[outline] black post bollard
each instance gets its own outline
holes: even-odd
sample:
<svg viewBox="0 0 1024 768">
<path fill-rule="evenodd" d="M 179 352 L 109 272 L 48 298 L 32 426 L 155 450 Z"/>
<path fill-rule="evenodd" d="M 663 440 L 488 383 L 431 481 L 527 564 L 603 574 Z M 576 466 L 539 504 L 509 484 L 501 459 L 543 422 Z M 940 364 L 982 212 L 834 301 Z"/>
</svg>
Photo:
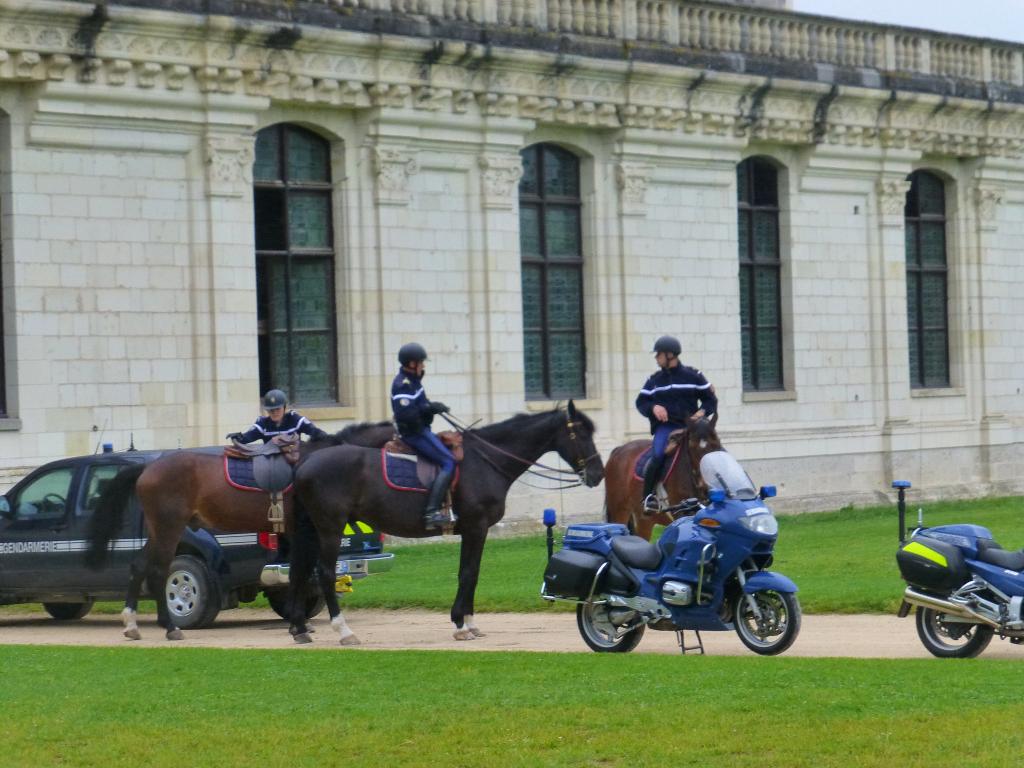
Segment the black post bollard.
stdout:
<svg viewBox="0 0 1024 768">
<path fill-rule="evenodd" d="M 543 513 L 543 524 L 547 527 L 546 539 L 548 560 L 550 560 L 553 554 L 554 541 L 553 536 L 553 528 L 557 522 L 556 511 L 552 508 L 546 508 Z"/>
<path fill-rule="evenodd" d="M 902 545 L 906 540 L 906 533 L 905 514 L 906 510 L 905 497 L 905 493 L 907 489 L 911 488 L 911 482 L 903 480 L 896 480 L 892 482 L 892 487 L 898 490 L 898 501 L 897 505 L 898 511 L 899 540 Z"/>
</svg>

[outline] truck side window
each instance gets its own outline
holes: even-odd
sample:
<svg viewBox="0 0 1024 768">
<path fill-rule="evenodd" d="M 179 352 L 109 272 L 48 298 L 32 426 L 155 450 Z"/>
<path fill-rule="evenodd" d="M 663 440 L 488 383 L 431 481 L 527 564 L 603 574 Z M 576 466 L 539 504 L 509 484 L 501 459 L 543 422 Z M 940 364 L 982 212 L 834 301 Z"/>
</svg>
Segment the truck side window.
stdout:
<svg viewBox="0 0 1024 768">
<path fill-rule="evenodd" d="M 71 483 L 74 473 L 74 468 L 61 468 L 46 473 L 38 477 L 22 490 L 12 505 L 15 520 L 42 520 L 49 521 L 58 520 L 64 517 Z"/>
<path fill-rule="evenodd" d="M 82 509 L 86 515 L 90 515 L 96 510 L 100 497 L 108 485 L 124 467 L 124 465 L 100 465 L 91 468 L 84 485 Z"/>
</svg>

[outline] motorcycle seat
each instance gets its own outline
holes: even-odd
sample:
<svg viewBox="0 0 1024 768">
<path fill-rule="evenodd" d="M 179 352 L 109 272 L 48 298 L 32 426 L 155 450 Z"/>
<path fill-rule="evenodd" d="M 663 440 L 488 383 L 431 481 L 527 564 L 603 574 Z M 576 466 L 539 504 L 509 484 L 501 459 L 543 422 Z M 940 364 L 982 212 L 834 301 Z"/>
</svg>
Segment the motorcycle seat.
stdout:
<svg viewBox="0 0 1024 768">
<path fill-rule="evenodd" d="M 1011 552 L 1004 550 L 997 542 L 978 539 L 979 559 L 983 562 L 1014 571 L 1024 571 L 1024 551 Z"/>
<path fill-rule="evenodd" d="M 638 536 L 627 535 L 614 537 L 611 541 L 611 548 L 623 564 L 644 570 L 653 570 L 660 565 L 662 558 L 662 553 L 657 546 Z"/>
</svg>

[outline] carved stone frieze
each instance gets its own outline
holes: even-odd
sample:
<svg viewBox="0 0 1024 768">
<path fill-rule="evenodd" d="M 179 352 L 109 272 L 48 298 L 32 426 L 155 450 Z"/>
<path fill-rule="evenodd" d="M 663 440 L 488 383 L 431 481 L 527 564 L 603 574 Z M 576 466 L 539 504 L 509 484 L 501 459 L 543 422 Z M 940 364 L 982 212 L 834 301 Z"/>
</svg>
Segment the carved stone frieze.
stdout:
<svg viewBox="0 0 1024 768">
<path fill-rule="evenodd" d="M 774 85 L 753 115 L 737 109 L 737 97 L 746 87 L 725 83 L 710 83 L 689 89 L 654 78 L 635 77 L 625 82 L 581 56 L 577 65 L 553 78 L 503 56 L 500 50 L 491 51 L 487 68 L 476 67 L 486 52 L 480 46 L 467 45 L 467 55 L 438 62 L 425 70 L 421 62 L 393 54 L 388 46 L 372 47 L 342 31 L 309 38 L 296 48 L 271 48 L 261 45 L 262 35 L 239 36 L 231 25 L 181 27 L 155 17 L 137 25 L 108 25 L 84 48 L 74 13 L 19 16 L 0 8 L 0 81 L 52 81 L 92 83 L 151 92 L 160 90 L 262 96 L 277 102 L 360 108 L 375 107 L 461 114 L 477 111 L 484 116 L 519 117 L 545 123 L 586 127 L 633 127 L 672 133 L 691 133 L 800 145 L 817 141 L 868 148 L 900 148 L 955 157 L 1020 156 L 1024 149 L 1024 125 L 1019 104 L 992 111 L 982 100 L 943 104 L 923 99 L 887 99 L 842 93 L 823 118 L 815 113 L 821 99 L 812 93 Z"/>
<path fill-rule="evenodd" d="M 402 149 L 375 147 L 373 151 L 374 169 L 376 176 L 376 199 L 378 203 L 393 205 L 407 205 L 410 199 L 409 182 L 411 176 L 418 172 L 418 163 L 414 156 Z"/>
<path fill-rule="evenodd" d="M 518 202 L 518 184 L 523 174 L 522 162 L 519 155 L 485 155 L 478 157 L 478 163 L 481 170 L 482 200 L 484 208 L 514 208 Z"/>
<path fill-rule="evenodd" d="M 243 195 L 252 183 L 252 168 L 254 160 L 254 136 L 242 134 L 207 134 L 205 145 L 209 196 L 238 197 Z"/>
<path fill-rule="evenodd" d="M 624 215 L 639 216 L 646 215 L 647 208 L 646 199 L 646 192 L 648 183 L 654 166 L 642 163 L 620 162 L 615 169 L 615 177 L 620 196 L 621 210 Z"/>
</svg>

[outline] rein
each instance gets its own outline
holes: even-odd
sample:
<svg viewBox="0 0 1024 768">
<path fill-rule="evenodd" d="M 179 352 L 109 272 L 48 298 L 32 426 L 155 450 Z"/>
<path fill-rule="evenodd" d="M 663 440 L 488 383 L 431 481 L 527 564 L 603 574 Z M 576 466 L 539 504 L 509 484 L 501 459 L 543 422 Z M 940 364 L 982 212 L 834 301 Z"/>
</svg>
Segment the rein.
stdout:
<svg viewBox="0 0 1024 768">
<path fill-rule="evenodd" d="M 584 475 L 587 465 L 600 454 L 595 453 L 587 457 L 580 456 L 576 461 L 578 469 L 574 470 L 549 466 L 538 461 L 526 459 L 504 449 L 487 440 L 448 414 L 441 414 L 444 419 L 462 434 L 473 438 L 488 448 L 527 467 L 526 472 L 551 482 L 561 483 L 553 489 L 564 489 L 578 487 L 584 485 Z M 479 455 L 498 472 L 508 478 L 514 480 L 518 478 L 497 465 L 491 458 L 481 451 Z M 566 425 L 573 445 L 577 445 L 576 427 L 577 423 L 567 418 Z M 519 480 L 529 487 L 550 490 L 549 486 L 538 486 Z M 572 475 L 576 478 L 570 481 L 565 475 Z M 534 467 L 540 468 L 546 472 L 539 472 Z M 545 473 L 553 473 L 554 476 Z"/>
</svg>

